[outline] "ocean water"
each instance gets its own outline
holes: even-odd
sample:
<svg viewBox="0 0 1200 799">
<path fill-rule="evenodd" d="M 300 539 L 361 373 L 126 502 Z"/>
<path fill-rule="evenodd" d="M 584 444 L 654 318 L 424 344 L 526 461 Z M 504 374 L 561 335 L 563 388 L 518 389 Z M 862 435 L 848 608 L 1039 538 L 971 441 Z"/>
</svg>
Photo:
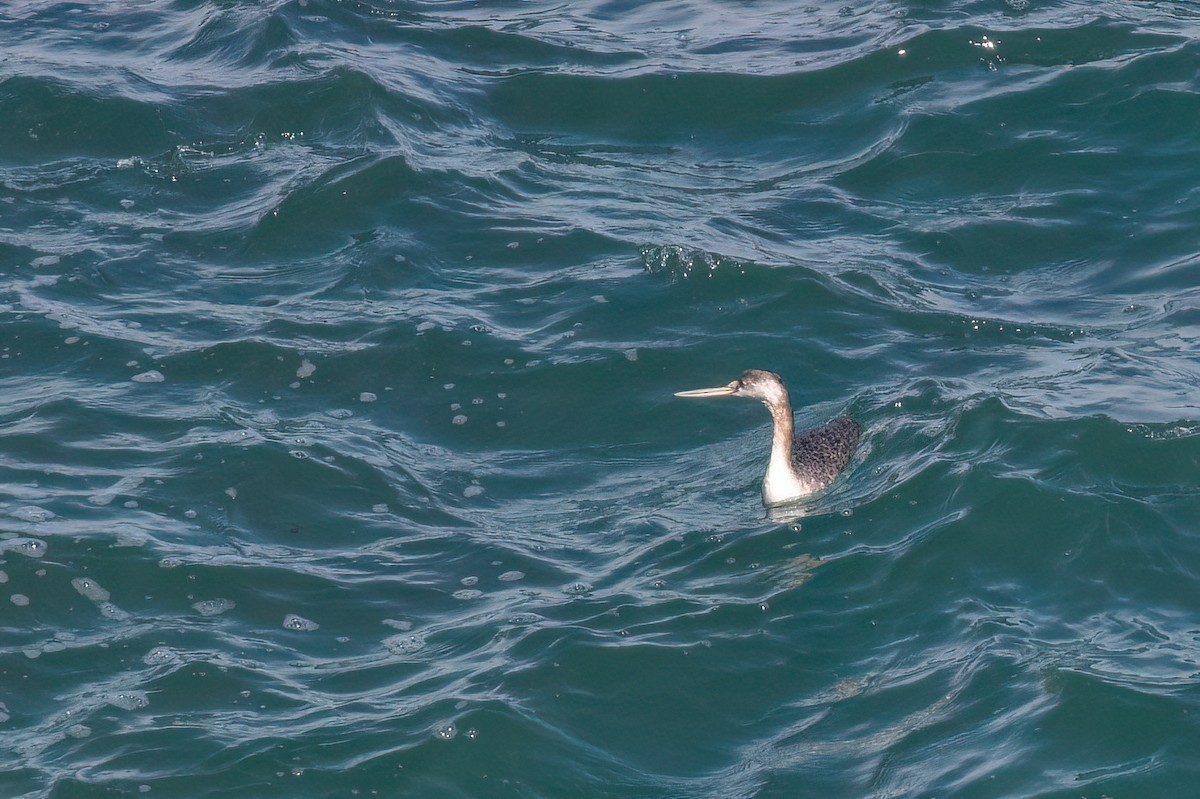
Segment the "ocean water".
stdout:
<svg viewBox="0 0 1200 799">
<path fill-rule="evenodd" d="M 1200 769 L 1200 12 L 1195 3 L 1021 0 L 795 4 L 771 0 L 578 3 L 349 0 L 72 2 L 26 0 L 0 5 L 0 797 L 1111 797 L 1192 796 Z M 865 441 L 845 475 L 788 519 L 765 514 L 759 498 L 769 419 L 756 402 L 677 400 L 673 391 L 725 383 L 747 368 L 774 369 L 788 381 L 801 426 L 848 411 L 865 426 Z"/>
</svg>

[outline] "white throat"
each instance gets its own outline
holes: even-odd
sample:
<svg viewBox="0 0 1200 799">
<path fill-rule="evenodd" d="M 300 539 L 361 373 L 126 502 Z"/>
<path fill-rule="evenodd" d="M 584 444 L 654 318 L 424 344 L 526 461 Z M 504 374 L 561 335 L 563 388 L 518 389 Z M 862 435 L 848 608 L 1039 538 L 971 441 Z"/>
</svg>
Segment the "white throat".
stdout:
<svg viewBox="0 0 1200 799">
<path fill-rule="evenodd" d="M 763 500 L 766 505 L 774 505 L 794 500 L 812 493 L 819 487 L 800 479 L 796 474 L 792 465 L 793 443 L 793 423 L 790 406 L 785 405 L 767 405 L 773 417 L 772 445 L 770 459 L 763 482 L 762 489 Z"/>
<path fill-rule="evenodd" d="M 791 466 L 790 459 L 791 455 L 790 446 L 785 449 L 777 444 L 772 446 L 771 456 L 762 485 L 763 504 L 774 505 L 794 500 L 812 493 L 816 490 L 815 487 L 797 478 Z"/>
</svg>

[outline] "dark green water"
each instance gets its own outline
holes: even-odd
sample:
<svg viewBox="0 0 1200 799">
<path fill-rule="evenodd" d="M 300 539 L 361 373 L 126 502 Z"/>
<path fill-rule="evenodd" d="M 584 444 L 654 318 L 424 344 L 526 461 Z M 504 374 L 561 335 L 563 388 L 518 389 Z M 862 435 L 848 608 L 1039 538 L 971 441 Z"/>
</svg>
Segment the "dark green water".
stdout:
<svg viewBox="0 0 1200 799">
<path fill-rule="evenodd" d="M 900 2 L 808 5 L 774 2 L 23 2 L 0 5 L 0 797 L 78 797 L 1179 797 L 1193 795 L 1200 770 L 1200 9 L 1186 2 Z M 851 470 L 795 521 L 771 521 L 759 503 L 769 418 L 755 402 L 676 400 L 672 391 L 724 383 L 751 366 L 784 374 L 804 424 L 849 410 L 867 430 Z"/>
</svg>

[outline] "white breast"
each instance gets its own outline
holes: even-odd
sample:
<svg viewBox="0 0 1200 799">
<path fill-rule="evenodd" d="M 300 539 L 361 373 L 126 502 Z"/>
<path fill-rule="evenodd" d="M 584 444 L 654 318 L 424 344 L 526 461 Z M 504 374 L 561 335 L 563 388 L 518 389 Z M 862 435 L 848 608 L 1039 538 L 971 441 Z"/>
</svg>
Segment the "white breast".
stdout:
<svg viewBox="0 0 1200 799">
<path fill-rule="evenodd" d="M 794 474 L 782 453 L 773 452 L 763 481 L 762 492 L 764 504 L 773 505 L 793 500 L 814 493 L 816 487 L 799 480 Z"/>
</svg>

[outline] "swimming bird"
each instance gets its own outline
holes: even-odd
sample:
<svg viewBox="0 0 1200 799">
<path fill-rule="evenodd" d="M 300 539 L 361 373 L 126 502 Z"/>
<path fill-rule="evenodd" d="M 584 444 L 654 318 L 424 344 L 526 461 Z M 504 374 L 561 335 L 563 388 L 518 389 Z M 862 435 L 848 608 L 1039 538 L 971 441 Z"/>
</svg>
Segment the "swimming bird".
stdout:
<svg viewBox="0 0 1200 799">
<path fill-rule="evenodd" d="M 737 379 L 723 386 L 677 392 L 675 396 L 693 398 L 735 396 L 759 399 L 772 414 L 773 432 L 770 460 L 763 480 L 762 493 L 764 504 L 771 506 L 796 500 L 826 487 L 845 468 L 861 437 L 861 426 L 847 416 L 841 416 L 821 426 L 794 433 L 794 419 L 788 391 L 779 375 L 765 370 L 747 370 Z"/>
</svg>

